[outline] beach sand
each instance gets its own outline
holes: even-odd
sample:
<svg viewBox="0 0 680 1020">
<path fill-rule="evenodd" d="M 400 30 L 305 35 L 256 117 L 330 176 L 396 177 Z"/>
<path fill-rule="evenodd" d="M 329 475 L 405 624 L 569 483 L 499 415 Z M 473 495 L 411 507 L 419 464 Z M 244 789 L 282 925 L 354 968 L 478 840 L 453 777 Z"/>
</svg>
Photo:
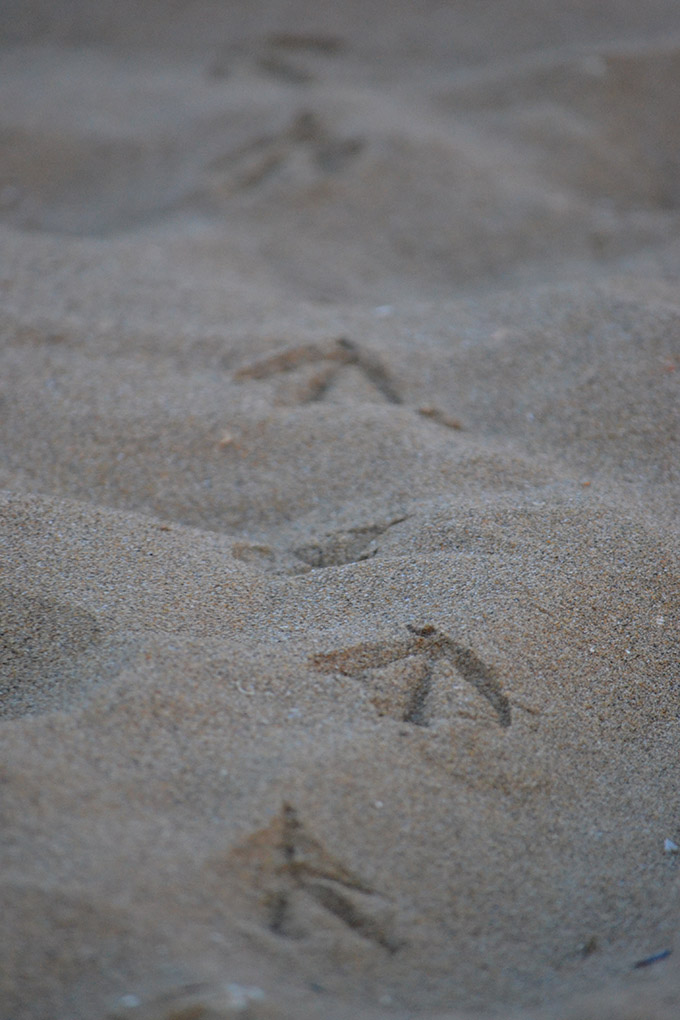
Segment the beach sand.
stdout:
<svg viewBox="0 0 680 1020">
<path fill-rule="evenodd" d="M 680 542 L 680 11 L 675 0 L 457 3 L 356 2 L 7 2 L 0 53 L 0 794 L 1 798 L 0 1011 L 1 1020 L 492 1020 L 676 1020 L 680 1010 Z"/>
</svg>

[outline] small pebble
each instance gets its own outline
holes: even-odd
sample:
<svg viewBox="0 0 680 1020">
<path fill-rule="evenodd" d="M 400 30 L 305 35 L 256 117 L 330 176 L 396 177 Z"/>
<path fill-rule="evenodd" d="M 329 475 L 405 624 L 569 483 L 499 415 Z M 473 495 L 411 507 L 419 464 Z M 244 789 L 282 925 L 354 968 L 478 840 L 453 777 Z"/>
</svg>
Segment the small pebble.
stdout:
<svg viewBox="0 0 680 1020">
<path fill-rule="evenodd" d="M 119 1004 L 121 1007 L 130 1009 L 135 1008 L 141 1005 L 141 1001 L 138 996 L 131 994 L 124 994 L 119 1000 Z"/>
</svg>

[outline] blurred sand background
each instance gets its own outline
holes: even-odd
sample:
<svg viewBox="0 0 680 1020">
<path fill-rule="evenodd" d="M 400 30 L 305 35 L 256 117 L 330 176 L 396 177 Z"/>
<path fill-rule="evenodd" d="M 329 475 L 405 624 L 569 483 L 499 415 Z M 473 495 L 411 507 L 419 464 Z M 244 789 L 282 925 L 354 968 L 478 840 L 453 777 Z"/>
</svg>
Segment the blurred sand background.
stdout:
<svg viewBox="0 0 680 1020">
<path fill-rule="evenodd" d="M 388 2 L 3 0 L 0 30 L 0 712 L 0 1016 L 5 1020 L 355 1020 L 490 1020 L 676 1020 L 680 1010 L 680 823 L 678 490 L 680 479 L 680 10 L 676 0 Z"/>
</svg>

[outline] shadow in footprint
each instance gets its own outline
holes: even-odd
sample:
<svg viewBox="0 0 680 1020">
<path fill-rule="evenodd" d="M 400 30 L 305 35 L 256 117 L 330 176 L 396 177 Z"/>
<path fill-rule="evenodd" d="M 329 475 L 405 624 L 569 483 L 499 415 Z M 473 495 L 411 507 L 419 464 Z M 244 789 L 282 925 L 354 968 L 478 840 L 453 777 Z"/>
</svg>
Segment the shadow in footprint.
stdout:
<svg viewBox="0 0 680 1020">
<path fill-rule="evenodd" d="M 405 514 L 384 522 L 354 527 L 332 533 L 321 539 L 296 547 L 292 550 L 297 557 L 312 568 L 321 569 L 365 560 L 377 555 L 378 546 L 375 540 L 391 527 L 407 519 Z"/>
<path fill-rule="evenodd" d="M 375 392 L 376 397 L 392 404 L 402 404 L 402 398 L 387 371 L 377 357 L 346 337 L 341 337 L 332 341 L 290 347 L 241 368 L 234 373 L 234 381 L 263 380 L 313 366 L 318 366 L 318 370 L 307 379 L 304 390 L 298 394 L 298 401 L 303 404 L 322 401 L 339 373 L 344 367 L 352 366 L 358 369 Z"/>
<path fill-rule="evenodd" d="M 430 625 L 420 626 L 408 626 L 409 636 L 397 641 L 372 644 L 368 643 L 312 657 L 310 663 L 317 670 L 327 673 L 337 672 L 357 679 L 367 679 L 366 674 L 408 661 L 408 673 L 404 683 L 397 685 L 397 693 L 387 698 L 392 710 L 385 712 L 413 725 L 429 726 L 432 716 L 430 704 L 432 699 L 435 669 L 438 663 L 448 664 L 492 707 L 497 724 L 504 728 L 511 726 L 511 705 L 494 670 L 485 664 L 473 650 L 457 643 Z"/>
<path fill-rule="evenodd" d="M 348 931 L 394 954 L 402 944 L 394 932 L 394 909 L 388 900 L 328 852 L 322 843 L 304 826 L 292 804 L 284 803 L 281 812 L 269 826 L 255 833 L 231 852 L 228 859 L 228 870 L 237 875 L 241 888 L 248 887 L 255 892 L 262 911 L 264 926 L 279 937 L 304 940 L 329 927 L 339 932 Z"/>
</svg>

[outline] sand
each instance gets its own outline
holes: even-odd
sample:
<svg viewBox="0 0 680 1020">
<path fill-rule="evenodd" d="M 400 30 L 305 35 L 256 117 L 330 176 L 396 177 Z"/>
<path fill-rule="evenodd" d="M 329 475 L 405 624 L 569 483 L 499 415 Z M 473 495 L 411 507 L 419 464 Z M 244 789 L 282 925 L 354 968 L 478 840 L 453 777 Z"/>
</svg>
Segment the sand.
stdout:
<svg viewBox="0 0 680 1020">
<path fill-rule="evenodd" d="M 0 1015 L 3 1020 L 470 1020 L 675 1020 L 680 1012 L 679 484 L 680 480 L 680 13 L 676 0 L 452 3 L 152 2 L 8 2 L 3 5 L 0 57 L 0 694 L 1 884 Z"/>
</svg>

